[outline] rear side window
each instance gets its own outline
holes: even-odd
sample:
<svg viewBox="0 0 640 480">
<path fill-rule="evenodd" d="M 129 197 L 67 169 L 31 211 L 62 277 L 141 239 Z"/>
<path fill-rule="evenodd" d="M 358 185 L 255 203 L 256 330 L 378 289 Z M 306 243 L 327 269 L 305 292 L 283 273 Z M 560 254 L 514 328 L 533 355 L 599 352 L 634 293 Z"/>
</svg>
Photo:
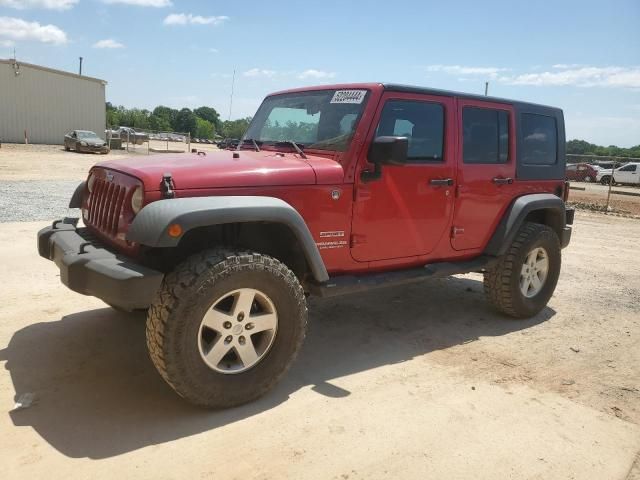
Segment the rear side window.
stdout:
<svg viewBox="0 0 640 480">
<path fill-rule="evenodd" d="M 619 171 L 632 171 L 630 172 L 636 171 L 637 166 L 635 165 L 628 165 L 619 169 Z"/>
<path fill-rule="evenodd" d="M 464 107 L 463 112 L 463 162 L 467 164 L 496 164 L 508 162 L 509 146 L 508 112 L 500 110 L 471 107 Z"/>
<path fill-rule="evenodd" d="M 525 113 L 521 115 L 522 145 L 520 153 L 523 165 L 553 165 L 557 163 L 557 131 L 556 118 L 543 115 Z"/>
<path fill-rule="evenodd" d="M 444 111 L 443 105 L 436 103 L 401 100 L 390 100 L 385 103 L 376 132 L 376 136 L 400 136 L 408 138 L 408 160 L 414 162 L 443 161 Z"/>
</svg>

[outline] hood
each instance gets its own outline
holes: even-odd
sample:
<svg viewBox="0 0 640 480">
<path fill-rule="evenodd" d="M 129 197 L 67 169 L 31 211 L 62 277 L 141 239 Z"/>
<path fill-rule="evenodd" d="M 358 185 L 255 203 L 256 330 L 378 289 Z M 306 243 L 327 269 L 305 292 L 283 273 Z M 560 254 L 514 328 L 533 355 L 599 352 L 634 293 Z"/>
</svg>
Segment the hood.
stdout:
<svg viewBox="0 0 640 480">
<path fill-rule="evenodd" d="M 164 173 L 171 173 L 176 190 L 240 187 L 295 185 L 332 184 L 342 183 L 344 174 L 342 167 L 337 161 L 327 158 L 308 154 L 305 160 L 297 154 L 262 150 L 258 153 L 250 150 L 234 151 L 219 150 L 200 155 L 194 153 L 178 154 L 157 154 L 145 157 L 132 157 L 98 163 L 97 167 L 115 170 L 137 177 L 143 182 L 147 191 L 158 190 Z M 234 153 L 238 153 L 238 158 L 234 158 Z"/>
</svg>

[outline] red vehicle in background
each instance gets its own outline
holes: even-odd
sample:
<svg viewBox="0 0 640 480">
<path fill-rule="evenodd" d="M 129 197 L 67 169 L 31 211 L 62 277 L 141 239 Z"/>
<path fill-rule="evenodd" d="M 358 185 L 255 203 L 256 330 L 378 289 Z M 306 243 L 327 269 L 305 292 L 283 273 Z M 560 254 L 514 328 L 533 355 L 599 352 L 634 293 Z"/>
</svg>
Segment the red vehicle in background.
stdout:
<svg viewBox="0 0 640 480">
<path fill-rule="evenodd" d="M 566 167 L 566 179 L 571 181 L 588 182 L 595 182 L 599 168 L 586 163 L 579 163 L 577 164 L 568 164 Z"/>
</svg>

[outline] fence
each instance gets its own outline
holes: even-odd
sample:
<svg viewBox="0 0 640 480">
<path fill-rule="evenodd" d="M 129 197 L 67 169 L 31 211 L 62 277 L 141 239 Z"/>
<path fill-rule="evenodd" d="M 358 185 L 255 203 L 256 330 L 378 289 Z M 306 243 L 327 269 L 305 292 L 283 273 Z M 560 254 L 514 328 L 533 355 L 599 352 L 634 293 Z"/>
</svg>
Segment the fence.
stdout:
<svg viewBox="0 0 640 480">
<path fill-rule="evenodd" d="M 135 129 L 128 127 L 119 127 L 119 128 L 107 130 L 107 139 L 110 149 L 126 149 L 127 152 L 149 154 L 152 152 L 157 153 L 182 153 L 190 151 L 191 145 L 191 138 L 190 133 L 176 132 L 164 132 L 148 130 Z M 184 143 L 184 148 L 179 144 Z"/>
<path fill-rule="evenodd" d="M 612 175 L 605 177 L 603 183 L 571 182 L 569 193 L 569 202 L 578 207 L 608 213 L 613 213 L 637 216 L 640 216 L 640 189 L 638 185 L 625 185 L 614 182 Z"/>
</svg>

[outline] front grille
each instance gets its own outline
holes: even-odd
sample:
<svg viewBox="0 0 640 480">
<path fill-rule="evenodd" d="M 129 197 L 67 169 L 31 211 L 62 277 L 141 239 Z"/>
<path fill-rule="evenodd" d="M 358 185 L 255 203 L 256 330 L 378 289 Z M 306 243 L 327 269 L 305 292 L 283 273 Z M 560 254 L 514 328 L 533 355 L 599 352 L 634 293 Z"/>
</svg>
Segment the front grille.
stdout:
<svg viewBox="0 0 640 480">
<path fill-rule="evenodd" d="M 102 232 L 111 235 L 117 234 L 119 222 L 127 192 L 127 187 L 123 185 L 118 185 L 100 178 L 95 180 L 93 187 L 93 193 L 90 195 L 88 207 L 88 223 Z"/>
</svg>

